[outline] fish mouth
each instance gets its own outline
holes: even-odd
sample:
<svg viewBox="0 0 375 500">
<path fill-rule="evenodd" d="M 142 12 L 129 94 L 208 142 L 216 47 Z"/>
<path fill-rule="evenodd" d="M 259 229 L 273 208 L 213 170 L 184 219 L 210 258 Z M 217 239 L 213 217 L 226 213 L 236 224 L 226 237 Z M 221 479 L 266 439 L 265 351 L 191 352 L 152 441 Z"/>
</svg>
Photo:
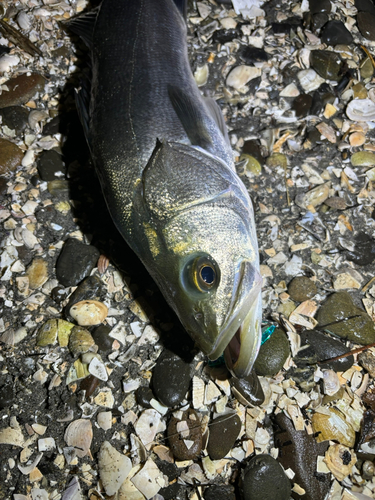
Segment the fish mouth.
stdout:
<svg viewBox="0 0 375 500">
<path fill-rule="evenodd" d="M 261 293 L 262 279 L 259 272 L 250 262 L 247 261 L 242 264 L 243 267 L 234 305 L 231 311 L 228 315 L 228 320 L 219 334 L 216 344 L 208 356 L 212 360 L 216 360 L 224 351 L 224 358 L 228 368 L 234 376 L 241 378 L 249 376 L 258 353 L 261 341 L 261 329 L 262 307 Z"/>
</svg>

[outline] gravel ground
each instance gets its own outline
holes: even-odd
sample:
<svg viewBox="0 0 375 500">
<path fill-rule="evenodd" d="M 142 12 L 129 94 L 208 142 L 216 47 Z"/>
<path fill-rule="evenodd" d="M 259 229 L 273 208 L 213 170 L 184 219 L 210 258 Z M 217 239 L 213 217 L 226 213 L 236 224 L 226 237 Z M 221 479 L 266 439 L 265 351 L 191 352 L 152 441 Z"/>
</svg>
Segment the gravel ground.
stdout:
<svg viewBox="0 0 375 500">
<path fill-rule="evenodd" d="M 214 365 L 198 353 L 145 270 L 117 233 L 106 208 L 75 109 L 74 94 L 88 58 L 84 44 L 62 26 L 64 21 L 90 7 L 85 0 L 7 0 L 0 25 L 0 215 L 2 240 L 0 262 L 0 499 L 104 499 L 264 499 L 349 500 L 375 498 L 374 460 L 375 456 L 375 282 L 374 204 L 375 200 L 375 7 L 372 0 L 338 1 L 269 2 L 235 11 L 230 2 L 203 1 L 189 3 L 188 38 L 192 69 L 203 94 L 216 98 L 225 116 L 239 174 L 253 198 L 261 259 L 265 332 L 274 333 L 263 344 L 251 378 L 235 381 L 220 362 Z"/>
</svg>

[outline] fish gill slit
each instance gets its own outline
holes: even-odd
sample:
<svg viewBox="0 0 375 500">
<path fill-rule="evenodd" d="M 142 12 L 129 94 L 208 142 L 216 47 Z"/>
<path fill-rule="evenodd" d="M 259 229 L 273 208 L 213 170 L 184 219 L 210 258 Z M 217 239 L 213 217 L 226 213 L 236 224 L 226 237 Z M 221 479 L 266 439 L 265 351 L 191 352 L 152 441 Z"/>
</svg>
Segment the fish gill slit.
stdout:
<svg viewBox="0 0 375 500">
<path fill-rule="evenodd" d="M 133 124 L 132 113 L 131 109 L 132 107 L 132 87 L 134 79 L 135 63 L 135 53 L 138 40 L 139 36 L 139 28 L 140 22 L 142 15 L 144 3 L 144 0 L 140 0 L 140 5 L 139 14 L 136 27 L 136 31 L 134 43 L 133 47 L 132 68 L 130 84 L 129 100 L 129 104 L 128 108 L 130 124 L 132 134 L 135 142 L 136 150 L 139 151 L 136 135 Z"/>
</svg>

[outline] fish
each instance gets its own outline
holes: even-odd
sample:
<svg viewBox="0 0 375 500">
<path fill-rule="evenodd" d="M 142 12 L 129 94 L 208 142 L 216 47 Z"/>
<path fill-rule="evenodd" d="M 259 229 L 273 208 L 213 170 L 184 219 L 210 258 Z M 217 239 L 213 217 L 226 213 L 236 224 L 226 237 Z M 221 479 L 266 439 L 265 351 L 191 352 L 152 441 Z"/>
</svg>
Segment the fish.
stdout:
<svg viewBox="0 0 375 500">
<path fill-rule="evenodd" d="M 262 281 L 259 268 L 259 257 L 253 206 L 249 194 L 236 172 L 228 133 L 223 115 L 215 100 L 202 95 L 196 84 L 189 64 L 187 40 L 186 0 L 103 0 L 99 7 L 68 22 L 68 28 L 82 37 L 90 52 L 90 78 L 83 81 L 75 96 L 78 110 L 94 164 L 110 214 L 119 232 L 140 259 L 190 336 L 209 359 L 215 360 L 224 354 L 226 365 L 235 377 L 244 377 L 250 374 L 260 346 L 262 313 L 261 294 Z"/>
</svg>

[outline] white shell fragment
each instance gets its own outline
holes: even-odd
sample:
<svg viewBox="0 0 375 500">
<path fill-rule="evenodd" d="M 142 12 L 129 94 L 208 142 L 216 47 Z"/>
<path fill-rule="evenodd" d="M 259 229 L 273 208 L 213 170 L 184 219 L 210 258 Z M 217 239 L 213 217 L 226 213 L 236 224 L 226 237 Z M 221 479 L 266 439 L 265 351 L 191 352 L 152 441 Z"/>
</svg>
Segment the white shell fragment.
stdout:
<svg viewBox="0 0 375 500">
<path fill-rule="evenodd" d="M 340 388 L 340 382 L 339 378 L 337 374 L 334 370 L 329 369 L 327 370 L 323 370 L 323 379 L 324 393 L 330 396 L 336 394 L 336 393 Z"/>
<path fill-rule="evenodd" d="M 138 490 L 148 499 L 154 497 L 162 487 L 166 486 L 166 481 L 165 481 L 162 473 L 152 459 L 148 459 L 144 466 L 139 473 L 134 476 L 131 480 Z"/>
<path fill-rule="evenodd" d="M 29 16 L 23 11 L 22 11 L 18 14 L 17 18 L 17 22 L 21 29 L 25 30 L 29 30 L 31 26 L 31 21 Z"/>
<path fill-rule="evenodd" d="M 5 54 L 0 59 L 0 73 L 8 72 L 12 66 L 17 66 L 20 61 L 19 57 L 15 55 Z"/>
<path fill-rule="evenodd" d="M 105 381 L 109 380 L 108 379 L 108 374 L 105 366 L 103 362 L 96 357 L 93 357 L 88 367 L 88 371 L 93 375 L 100 380 Z"/>
<path fill-rule="evenodd" d="M 353 121 L 361 121 L 366 122 L 371 121 L 375 121 L 375 104 L 372 100 L 368 99 L 355 99 L 350 102 L 347 107 L 346 111 L 347 117 Z"/>
<path fill-rule="evenodd" d="M 56 446 L 54 438 L 50 437 L 48 438 L 43 438 L 38 440 L 38 449 L 40 452 L 47 451 L 51 451 L 56 448 Z"/>
<path fill-rule="evenodd" d="M 261 74 L 261 69 L 254 67 L 245 65 L 241 65 L 234 68 L 229 74 L 226 81 L 226 84 L 238 90 L 245 86 L 248 82 L 255 78 L 259 77 Z"/>
<path fill-rule="evenodd" d="M 100 427 L 104 430 L 109 430 L 112 426 L 112 413 L 113 412 L 110 411 L 106 412 L 102 412 L 98 413 L 97 418 L 97 422 Z"/>
<path fill-rule="evenodd" d="M 147 450 L 150 450 L 154 439 L 157 433 L 160 432 L 159 426 L 161 422 L 161 416 L 156 410 L 148 409 L 143 411 L 140 417 L 135 425 L 135 429 L 138 436 L 141 440 Z"/>
<path fill-rule="evenodd" d="M 74 447 L 76 454 L 79 458 L 82 458 L 89 454 L 90 454 L 90 450 L 91 442 L 93 437 L 92 426 L 90 420 L 84 419 L 79 419 L 70 423 L 65 432 L 64 439 L 68 446 Z"/>
<path fill-rule="evenodd" d="M 325 80 L 318 75 L 313 69 L 307 69 L 299 72 L 298 72 L 297 76 L 303 89 L 306 93 L 315 90 L 320 87 L 320 86 Z"/>
<path fill-rule="evenodd" d="M 116 450 L 108 441 L 104 441 L 100 449 L 99 456 L 99 470 L 100 478 L 103 484 L 106 494 L 110 496 L 116 494 L 132 468 L 132 463 L 130 459 Z"/>
<path fill-rule="evenodd" d="M 204 404 L 204 399 L 205 385 L 202 379 L 196 376 L 194 376 L 192 381 L 193 385 L 193 406 L 196 410 L 197 409 L 201 408 Z"/>
<path fill-rule="evenodd" d="M 0 430 L 0 444 L 10 444 L 8 445 L 23 447 L 25 442 L 24 437 L 20 428 L 18 424 L 17 426 L 12 426 L 15 428 L 9 427 Z"/>
<path fill-rule="evenodd" d="M 208 64 L 204 64 L 203 66 L 198 66 L 195 72 L 194 73 L 194 78 L 198 87 L 202 86 L 206 84 L 208 80 L 209 72 Z"/>
</svg>

